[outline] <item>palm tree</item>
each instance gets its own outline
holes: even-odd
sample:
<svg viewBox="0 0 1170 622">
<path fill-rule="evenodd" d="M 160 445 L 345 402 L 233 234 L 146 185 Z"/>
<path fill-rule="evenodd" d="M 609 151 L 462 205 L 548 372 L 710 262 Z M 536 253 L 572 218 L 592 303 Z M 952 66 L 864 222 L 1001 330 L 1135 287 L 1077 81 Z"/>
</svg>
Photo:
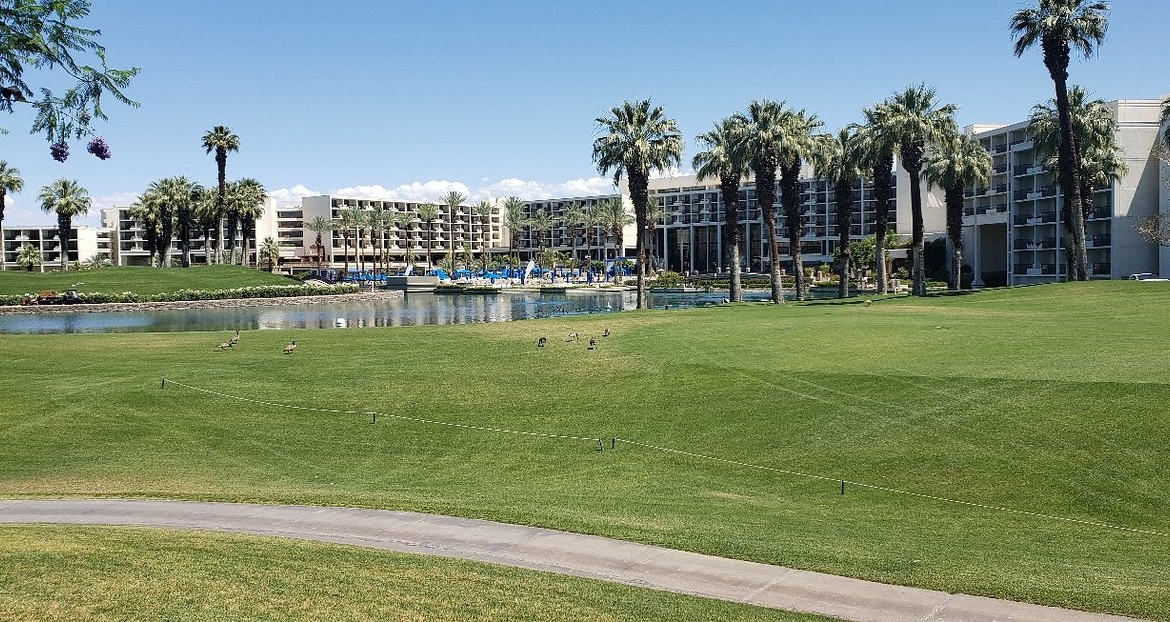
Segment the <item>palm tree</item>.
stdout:
<svg viewBox="0 0 1170 622">
<path fill-rule="evenodd" d="M 794 273 L 797 300 L 807 300 L 809 285 L 805 278 L 803 267 L 802 245 L 803 223 L 799 212 L 801 200 L 800 172 L 803 163 L 819 151 L 821 140 L 813 136 L 813 131 L 824 124 L 815 116 L 801 109 L 787 116 L 783 140 L 780 146 L 781 154 L 780 184 L 781 194 L 781 201 L 785 209 L 785 218 Z"/>
<path fill-rule="evenodd" d="M 1087 254 L 1084 242 L 1084 220 L 1080 210 L 1074 208 L 1081 204 L 1081 188 L 1078 146 L 1074 138 L 1069 106 L 1067 82 L 1071 52 L 1074 48 L 1087 59 L 1092 55 L 1094 48 L 1103 42 L 1108 23 L 1107 16 L 1108 6 L 1105 2 L 1084 0 L 1038 0 L 1037 6 L 1018 10 L 1012 18 L 1010 29 L 1017 36 L 1013 50 L 1018 58 L 1029 48 L 1039 43 L 1043 53 L 1043 61 L 1054 84 L 1060 135 L 1058 158 L 1059 180 L 1066 210 L 1070 217 L 1072 232 L 1071 240 L 1070 276 L 1077 280 L 1088 279 Z"/>
<path fill-rule="evenodd" d="M 378 247 L 374 268 L 375 274 L 379 271 L 388 272 L 388 253 L 386 241 L 386 234 L 394 215 L 391 210 L 386 208 L 384 203 L 376 201 L 366 215 L 367 225 L 371 231 L 371 235 L 376 239 Z"/>
<path fill-rule="evenodd" d="M 864 160 L 863 145 L 856 128 L 848 127 L 838 131 L 836 135 L 822 141 L 820 151 L 814 156 L 814 167 L 818 176 L 825 181 L 834 191 L 838 237 L 837 253 L 839 279 L 838 298 L 846 298 L 849 294 L 849 283 L 850 265 L 852 257 L 850 250 L 850 230 L 854 208 L 853 188 L 863 173 L 862 168 Z"/>
<path fill-rule="evenodd" d="M 491 219 L 494 209 L 494 205 L 486 199 L 477 203 L 473 208 L 473 212 L 480 217 L 481 221 L 480 234 L 481 247 L 480 251 L 482 270 L 486 275 L 489 254 L 488 249 L 488 243 L 490 239 L 491 227 Z"/>
<path fill-rule="evenodd" d="M 456 237 L 455 220 L 456 212 L 468 197 L 456 191 L 449 191 L 439 200 L 446 206 L 449 215 L 450 235 L 447 254 L 452 267 L 454 264 L 456 250 L 455 245 Z"/>
<path fill-rule="evenodd" d="M 215 188 L 205 188 L 197 184 L 192 197 L 194 222 L 200 228 L 204 242 L 205 263 L 210 264 L 212 260 L 214 239 L 213 233 L 218 231 L 220 220 L 217 209 L 218 193 Z"/>
<path fill-rule="evenodd" d="M 635 218 L 626 211 L 624 204 L 620 198 L 613 197 L 602 200 L 597 206 L 598 215 L 603 227 L 614 240 L 614 272 L 615 282 L 619 282 L 619 272 L 617 264 L 617 260 L 622 253 L 624 232 L 625 227 L 635 222 Z"/>
<path fill-rule="evenodd" d="M 42 255 L 39 249 L 35 246 L 26 242 L 21 246 L 17 256 L 17 264 L 31 273 L 37 267 L 42 266 Z"/>
<path fill-rule="evenodd" d="M 262 184 L 257 180 L 250 178 L 246 178 L 233 182 L 230 193 L 233 197 L 234 209 L 230 212 L 236 214 L 242 229 L 242 242 L 243 246 L 240 264 L 247 267 L 249 254 L 249 240 L 254 239 L 255 221 L 263 215 L 264 209 L 264 203 L 267 193 Z"/>
<path fill-rule="evenodd" d="M 581 229 L 585 226 L 586 216 L 584 206 L 580 201 L 574 201 L 566 210 L 565 215 L 562 220 L 563 225 L 568 229 L 571 245 L 571 265 L 576 266 L 580 266 L 577 250 L 577 238 Z"/>
<path fill-rule="evenodd" d="M 1128 171 L 1116 140 L 1118 123 L 1113 113 L 1101 99 L 1090 100 L 1087 92 L 1080 85 L 1068 88 L 1068 102 L 1073 138 L 1079 158 L 1078 174 L 1080 195 L 1081 217 L 1086 218 L 1092 213 L 1094 190 L 1106 188 Z M 1059 115 L 1054 99 L 1047 103 L 1034 106 L 1029 121 L 1028 133 L 1032 136 L 1037 154 L 1049 174 L 1059 174 L 1059 150 L 1060 140 Z M 1070 211 L 1071 202 L 1065 201 L 1062 206 L 1061 217 L 1067 233 L 1065 239 L 1071 243 L 1076 234 L 1072 227 L 1073 215 Z M 1073 246 L 1068 244 L 1070 260 Z"/>
<path fill-rule="evenodd" d="M 614 170 L 614 184 L 619 184 L 625 173 L 634 210 L 637 235 L 637 309 L 647 308 L 646 285 L 647 210 L 649 201 L 648 183 L 651 170 L 664 170 L 680 164 L 684 145 L 676 120 L 667 118 L 661 106 L 652 106 L 648 99 L 635 102 L 626 101 L 610 110 L 609 116 L 597 117 L 596 122 L 604 134 L 595 140 L 593 146 L 593 160 L 602 176 Z"/>
<path fill-rule="evenodd" d="M 349 260 L 348 251 L 351 232 L 356 228 L 357 224 L 362 217 L 362 210 L 354 205 L 343 209 L 339 213 L 338 222 L 336 226 L 336 230 L 340 231 L 343 238 L 343 259 L 344 263 L 343 274 L 348 278 L 349 270 Z"/>
<path fill-rule="evenodd" d="M 305 228 L 317 234 L 314 248 L 316 249 L 317 265 L 318 272 L 322 267 L 324 245 L 323 244 L 322 233 L 332 231 L 334 227 L 333 220 L 325 216 L 317 216 L 305 223 Z"/>
<path fill-rule="evenodd" d="M 192 216 L 193 196 L 198 186 L 185 176 L 160 179 L 151 183 L 140 199 L 143 208 L 152 210 L 158 227 L 156 249 L 159 253 L 160 265 L 164 268 L 171 268 L 171 255 L 170 251 L 175 225 L 178 224 L 182 267 L 190 267 L 190 227 Z"/>
<path fill-rule="evenodd" d="M 928 184 L 942 188 L 945 196 L 947 232 L 952 248 L 951 290 L 959 290 L 962 264 L 962 232 L 964 189 L 971 186 L 984 187 L 990 179 L 992 162 L 990 155 L 977 140 L 968 135 L 956 133 L 942 138 L 935 147 L 925 166 L 924 175 Z"/>
<path fill-rule="evenodd" d="M 555 225 L 557 221 L 541 208 L 534 213 L 528 224 L 538 235 L 538 250 L 543 250 L 545 247 L 545 242 L 547 235 Z"/>
<path fill-rule="evenodd" d="M 161 203 L 145 192 L 130 208 L 129 214 L 140 226 L 144 240 L 144 245 L 148 253 L 148 262 L 152 267 L 161 264 L 161 255 L 159 264 L 155 264 L 155 256 L 160 253 L 162 246 L 161 228 L 162 228 L 160 209 Z"/>
<path fill-rule="evenodd" d="M 1161 114 L 1160 121 L 1161 125 L 1165 127 L 1161 136 L 1163 149 L 1170 150 L 1170 96 L 1161 101 Z"/>
<path fill-rule="evenodd" d="M 889 222 L 889 211 L 893 197 L 891 190 L 893 182 L 894 152 L 897 142 L 886 130 L 888 126 L 882 121 L 886 113 L 886 104 L 883 102 L 871 108 L 864 109 L 863 114 L 866 118 L 866 124 L 856 127 L 860 144 L 862 166 L 868 169 L 868 177 L 872 184 L 875 209 L 874 236 L 875 242 L 874 246 L 876 274 L 876 293 L 885 294 L 888 290 L 888 280 L 886 258 L 886 244 Z"/>
<path fill-rule="evenodd" d="M 412 265 L 415 257 L 413 239 L 411 235 L 414 221 L 414 215 L 408 211 L 393 211 L 390 215 L 390 222 L 399 229 L 400 233 L 404 234 L 406 246 L 404 255 L 404 259 L 407 265 Z"/>
<path fill-rule="evenodd" d="M 215 152 L 215 161 L 217 166 L 218 192 L 217 204 L 216 209 L 221 219 L 225 213 L 225 203 L 227 190 L 226 177 L 226 169 L 227 155 L 228 151 L 237 152 L 240 146 L 239 137 L 228 128 L 224 126 L 215 126 L 203 135 L 202 144 L 207 153 Z M 217 236 L 217 261 L 221 261 L 224 250 L 224 240 L 222 234 Z"/>
<path fill-rule="evenodd" d="M 766 226 L 770 249 L 771 299 L 773 303 L 782 303 L 784 299 L 780 271 L 779 247 L 774 208 L 775 201 L 776 171 L 786 162 L 782 157 L 782 147 L 790 130 L 789 118 L 793 113 L 784 102 L 775 102 L 765 99 L 750 102 L 746 119 L 745 144 L 746 156 L 755 177 L 756 197 Z M 794 266 L 797 273 L 802 273 L 802 266 Z"/>
<path fill-rule="evenodd" d="M 909 87 L 886 101 L 881 119 L 884 129 L 898 144 L 901 164 L 909 175 L 912 219 L 913 266 L 912 270 L 913 294 L 917 296 L 925 295 L 924 246 L 924 219 L 922 209 L 921 172 L 927 150 L 944 137 L 957 132 L 953 115 L 956 107 L 951 104 L 939 106 L 935 91 L 923 85 Z"/>
<path fill-rule="evenodd" d="M 3 237 L 3 220 L 6 197 L 9 192 L 20 192 L 23 188 L 23 180 L 20 175 L 20 171 L 14 167 L 10 167 L 6 161 L 0 160 L 0 241 Z M 0 271 L 5 270 L 4 257 L 5 253 L 0 248 Z"/>
<path fill-rule="evenodd" d="M 280 252 L 280 246 L 272 236 L 266 236 L 261 245 L 258 254 L 258 259 L 257 264 L 259 265 L 261 259 L 268 262 L 268 271 L 273 272 L 279 260 Z"/>
<path fill-rule="evenodd" d="M 58 221 L 58 233 L 61 246 L 61 266 L 63 271 L 68 270 L 68 252 L 73 216 L 87 214 L 91 205 L 91 200 L 86 189 L 80 186 L 79 181 L 61 178 L 42 188 L 38 198 L 42 210 L 48 213 L 56 213 Z"/>
<path fill-rule="evenodd" d="M 432 265 L 433 232 L 433 222 L 438 219 L 440 211 L 438 205 L 431 203 L 425 203 L 418 206 L 417 212 L 420 220 L 427 225 L 427 230 L 428 238 L 427 242 L 426 259 L 428 266 Z"/>
<path fill-rule="evenodd" d="M 509 248 L 510 254 L 514 254 L 518 262 L 518 253 L 516 250 L 516 243 L 522 231 L 527 225 L 527 219 L 525 215 L 525 204 L 519 197 L 511 196 L 504 200 L 503 206 L 504 214 L 504 225 L 509 231 Z"/>
<path fill-rule="evenodd" d="M 592 248 L 599 233 L 598 229 L 605 226 L 605 220 L 600 207 L 596 204 L 591 207 L 584 210 L 585 222 L 584 220 L 586 249 L 586 260 L 588 265 L 592 267 L 593 255 Z"/>
<path fill-rule="evenodd" d="M 651 259 L 648 266 L 648 270 L 652 272 L 656 270 L 655 266 L 657 262 L 656 247 L 656 233 L 659 222 L 663 221 L 665 214 L 664 206 L 656 200 L 649 202 L 647 209 L 646 221 L 647 225 L 647 247 L 646 252 Z"/>
<path fill-rule="evenodd" d="M 693 156 L 692 163 L 698 181 L 710 178 L 718 178 L 724 210 L 724 237 L 730 268 L 729 300 L 742 303 L 742 272 L 740 255 L 742 240 L 742 232 L 739 221 L 739 194 L 741 182 L 750 172 L 744 139 L 747 127 L 745 117 L 734 115 L 716 123 L 714 129 L 697 137 L 698 142 L 707 150 Z"/>
</svg>

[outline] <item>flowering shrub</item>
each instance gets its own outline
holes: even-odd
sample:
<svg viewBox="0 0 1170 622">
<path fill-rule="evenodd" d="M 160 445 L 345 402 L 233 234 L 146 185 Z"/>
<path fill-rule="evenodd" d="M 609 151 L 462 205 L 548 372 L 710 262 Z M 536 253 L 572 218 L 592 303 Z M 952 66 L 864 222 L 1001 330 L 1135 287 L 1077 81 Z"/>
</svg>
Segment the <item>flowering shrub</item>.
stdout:
<svg viewBox="0 0 1170 622">
<path fill-rule="evenodd" d="M 56 160 L 60 162 L 65 162 L 69 155 L 68 143 L 63 142 L 52 143 L 50 147 L 51 156 Z"/>
<path fill-rule="evenodd" d="M 87 144 L 87 151 L 102 160 L 110 159 L 111 153 L 107 144 L 102 137 L 95 137 Z"/>
<path fill-rule="evenodd" d="M 90 292 L 77 294 L 82 302 L 88 304 L 196 301 L 261 298 L 274 298 L 341 294 L 358 292 L 360 288 L 357 284 L 340 284 L 338 285 L 272 285 L 212 290 L 181 289 L 176 291 L 153 294 L 140 294 L 129 291 L 119 293 L 103 292 Z M 17 295 L 0 295 L 0 305 L 19 305 L 23 296 Z"/>
</svg>

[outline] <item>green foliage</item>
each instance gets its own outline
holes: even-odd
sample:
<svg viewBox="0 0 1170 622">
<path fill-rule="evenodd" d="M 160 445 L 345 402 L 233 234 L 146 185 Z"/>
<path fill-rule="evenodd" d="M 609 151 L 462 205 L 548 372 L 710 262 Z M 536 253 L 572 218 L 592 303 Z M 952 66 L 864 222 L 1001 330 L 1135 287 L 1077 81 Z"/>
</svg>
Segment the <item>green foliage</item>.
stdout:
<svg viewBox="0 0 1170 622">
<path fill-rule="evenodd" d="M 685 285 L 686 281 L 685 277 L 679 273 L 671 270 L 658 271 L 654 284 L 655 287 L 673 288 Z"/>
<path fill-rule="evenodd" d="M 17 264 L 29 272 L 42 265 L 42 255 L 39 249 L 35 246 L 29 243 L 24 243 L 18 252 L 17 259 Z"/>
<path fill-rule="evenodd" d="M 6 2 L 0 13 L 0 97 L 0 111 L 15 112 L 15 105 L 29 105 L 37 112 L 30 133 L 44 132 L 48 142 L 63 146 L 68 140 L 91 135 L 93 118 L 107 120 L 102 104 L 103 94 L 132 107 L 140 105 L 125 96 L 122 91 L 139 72 L 139 68 L 113 69 L 106 64 L 106 50 L 98 41 L 99 30 L 81 26 L 78 22 L 89 15 L 90 0 L 23 0 L 19 2 Z M 76 81 L 60 95 L 44 86 L 56 78 Z M 32 89 L 31 83 L 39 88 L 39 100 Z"/>
<path fill-rule="evenodd" d="M 262 298 L 278 298 L 304 296 L 313 296 L 352 293 L 359 291 L 359 286 L 355 284 L 315 285 L 275 285 L 209 290 L 198 290 L 180 289 L 174 291 L 144 294 L 131 291 L 115 292 L 79 292 L 78 296 L 83 304 L 198 301 Z M 0 295 L 0 304 L 9 305 L 19 304 L 21 295 Z"/>
</svg>

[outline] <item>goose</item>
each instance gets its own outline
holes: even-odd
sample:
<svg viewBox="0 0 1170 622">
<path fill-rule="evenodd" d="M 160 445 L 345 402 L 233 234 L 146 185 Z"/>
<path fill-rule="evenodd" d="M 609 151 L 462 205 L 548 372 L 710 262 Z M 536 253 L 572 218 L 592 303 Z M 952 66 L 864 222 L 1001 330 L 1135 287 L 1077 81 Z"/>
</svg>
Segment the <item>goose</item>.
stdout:
<svg viewBox="0 0 1170 622">
<path fill-rule="evenodd" d="M 295 349 L 296 349 L 297 345 L 295 340 L 292 340 L 290 344 L 286 345 L 283 350 L 283 354 L 292 354 Z"/>
</svg>

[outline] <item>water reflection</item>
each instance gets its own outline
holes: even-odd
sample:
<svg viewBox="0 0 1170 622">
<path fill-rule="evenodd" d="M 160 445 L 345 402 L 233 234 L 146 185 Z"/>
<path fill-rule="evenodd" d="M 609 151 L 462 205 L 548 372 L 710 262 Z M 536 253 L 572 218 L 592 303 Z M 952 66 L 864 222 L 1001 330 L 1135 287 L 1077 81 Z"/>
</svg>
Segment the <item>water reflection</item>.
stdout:
<svg viewBox="0 0 1170 622">
<path fill-rule="evenodd" d="M 218 331 L 235 329 L 270 330 L 301 328 L 333 328 L 341 317 L 349 328 L 419 325 L 435 325 L 498 322 L 568 315 L 614 312 L 636 308 L 635 292 L 610 292 L 593 290 L 563 293 L 514 292 L 490 295 L 410 294 L 400 298 L 373 301 L 211 309 L 160 310 L 127 312 L 34 314 L 30 315 L 0 315 L 0 333 L 52 333 Z M 724 292 L 696 294 L 650 293 L 648 301 L 655 308 L 680 308 L 717 304 L 727 296 Z M 767 292 L 745 293 L 745 300 L 765 300 Z"/>
</svg>

